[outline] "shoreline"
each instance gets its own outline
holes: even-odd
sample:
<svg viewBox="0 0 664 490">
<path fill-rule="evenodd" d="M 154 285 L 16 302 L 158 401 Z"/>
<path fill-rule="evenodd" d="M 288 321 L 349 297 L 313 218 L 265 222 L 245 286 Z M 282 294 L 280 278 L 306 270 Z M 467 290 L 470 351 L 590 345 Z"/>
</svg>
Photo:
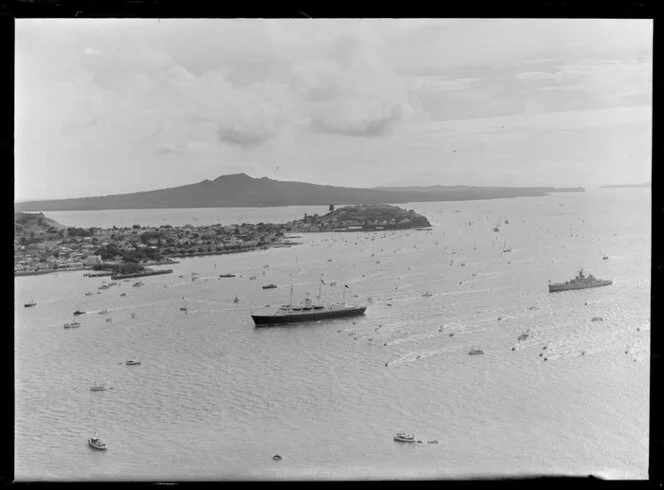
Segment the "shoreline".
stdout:
<svg viewBox="0 0 664 490">
<path fill-rule="evenodd" d="M 204 256 L 233 254 L 258 251 L 263 250 L 268 250 L 271 248 L 288 248 L 295 245 L 299 245 L 301 243 L 278 243 L 274 245 L 262 247 L 256 247 L 248 249 L 238 250 L 219 251 L 209 252 L 194 252 L 187 254 L 177 254 L 169 256 L 169 259 L 165 261 L 149 262 L 139 265 L 152 266 L 179 264 L 180 262 L 176 260 L 172 260 L 172 258 L 192 258 Z M 33 276 L 38 275 L 53 274 L 63 272 L 94 271 L 93 266 L 82 266 L 84 267 L 53 269 L 34 271 L 22 271 L 14 272 L 14 277 Z M 153 272 L 145 275 L 156 275 Z M 163 274 L 163 272 L 159 272 L 156 274 Z M 108 275 L 113 275 L 110 271 Z"/>
</svg>

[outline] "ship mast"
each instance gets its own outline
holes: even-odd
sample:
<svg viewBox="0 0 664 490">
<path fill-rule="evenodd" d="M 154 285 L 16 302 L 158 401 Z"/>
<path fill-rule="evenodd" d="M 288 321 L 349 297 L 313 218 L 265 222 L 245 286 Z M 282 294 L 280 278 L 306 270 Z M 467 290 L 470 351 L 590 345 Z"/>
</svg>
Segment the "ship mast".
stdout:
<svg viewBox="0 0 664 490">
<path fill-rule="evenodd" d="M 291 284 L 290 294 L 289 307 L 290 308 L 292 308 L 293 292 L 293 284 Z"/>
<path fill-rule="evenodd" d="M 317 299 L 318 303 L 320 304 L 320 302 L 321 294 L 323 281 L 322 278 L 319 284 L 319 289 Z"/>
</svg>

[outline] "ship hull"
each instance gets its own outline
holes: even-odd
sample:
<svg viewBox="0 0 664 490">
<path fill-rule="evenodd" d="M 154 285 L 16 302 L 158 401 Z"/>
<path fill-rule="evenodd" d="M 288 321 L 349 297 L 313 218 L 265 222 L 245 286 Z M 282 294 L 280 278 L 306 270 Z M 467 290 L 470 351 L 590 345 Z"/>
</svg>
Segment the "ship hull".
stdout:
<svg viewBox="0 0 664 490">
<path fill-rule="evenodd" d="M 272 315 L 250 315 L 257 326 L 266 326 L 283 324 L 307 322 L 320 320 L 359 316 L 365 313 L 366 307 L 359 307 L 340 310 L 316 311 L 309 313 L 282 314 Z"/>
<path fill-rule="evenodd" d="M 572 290 L 592 288 L 599 287 L 607 286 L 612 284 L 612 281 L 605 280 L 607 281 L 599 281 L 595 283 L 591 284 L 581 284 L 577 285 L 563 284 L 552 284 L 548 286 L 550 293 L 557 292 Z"/>
</svg>

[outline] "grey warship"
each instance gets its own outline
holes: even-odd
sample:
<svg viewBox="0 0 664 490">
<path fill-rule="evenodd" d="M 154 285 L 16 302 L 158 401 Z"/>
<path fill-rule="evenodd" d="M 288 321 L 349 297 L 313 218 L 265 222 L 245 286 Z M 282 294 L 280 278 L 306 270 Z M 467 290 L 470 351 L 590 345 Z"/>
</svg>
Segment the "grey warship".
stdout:
<svg viewBox="0 0 664 490">
<path fill-rule="evenodd" d="M 292 287 L 291 290 L 291 302 L 287 305 L 283 305 L 276 310 L 270 313 L 260 314 L 250 314 L 256 326 L 266 326 L 282 324 L 296 323 L 339 318 L 364 315 L 366 309 L 366 305 L 360 305 L 348 304 L 343 301 L 335 304 L 323 305 L 314 303 L 307 297 L 302 306 L 296 306 L 292 304 Z"/>
<path fill-rule="evenodd" d="M 597 279 L 592 274 L 584 275 L 583 269 L 580 269 L 578 275 L 574 278 L 564 283 L 553 283 L 548 286 L 550 293 L 571 290 L 598 287 L 611 285 L 613 281 L 609 280 Z"/>
</svg>

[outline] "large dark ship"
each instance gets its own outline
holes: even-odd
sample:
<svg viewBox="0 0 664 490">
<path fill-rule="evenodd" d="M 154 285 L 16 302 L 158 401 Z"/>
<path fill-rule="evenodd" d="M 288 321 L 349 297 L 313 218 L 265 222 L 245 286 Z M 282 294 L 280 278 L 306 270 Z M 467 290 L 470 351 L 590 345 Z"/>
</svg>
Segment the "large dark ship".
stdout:
<svg viewBox="0 0 664 490">
<path fill-rule="evenodd" d="M 291 302 L 287 305 L 282 306 L 270 313 L 264 313 L 250 314 L 256 326 L 266 326 L 278 324 L 298 323 L 363 315 L 366 309 L 366 305 L 354 305 L 343 302 L 325 305 L 313 303 L 308 297 L 301 306 L 292 305 L 292 287 L 291 290 Z"/>
<path fill-rule="evenodd" d="M 585 276 L 582 268 L 575 278 L 564 283 L 557 283 L 549 284 L 549 293 L 569 290 L 591 288 L 611 285 L 613 281 L 609 280 L 597 279 L 591 274 Z"/>
</svg>

